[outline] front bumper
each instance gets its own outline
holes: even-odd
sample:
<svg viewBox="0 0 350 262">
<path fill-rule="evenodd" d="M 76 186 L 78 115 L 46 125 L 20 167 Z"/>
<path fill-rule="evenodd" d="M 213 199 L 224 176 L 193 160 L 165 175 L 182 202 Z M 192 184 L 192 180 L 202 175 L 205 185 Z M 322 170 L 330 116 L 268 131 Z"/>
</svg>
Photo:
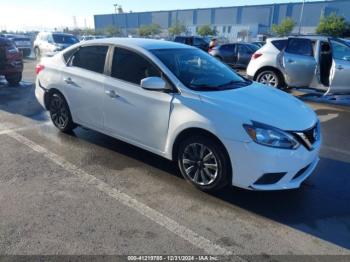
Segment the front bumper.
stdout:
<svg viewBox="0 0 350 262">
<path fill-rule="evenodd" d="M 319 153 L 322 141 L 321 139 L 314 144 L 314 148 L 311 152 L 301 145 L 297 150 L 289 150 L 266 147 L 252 142 L 247 143 L 232 141 L 224 141 L 228 151 L 231 161 L 233 175 L 232 176 L 232 185 L 251 190 L 283 190 L 299 188 L 303 181 L 305 181 L 313 172 L 319 161 Z M 262 184 L 259 182 L 265 174 L 280 174 L 280 179 L 271 183 L 267 182 Z"/>
</svg>

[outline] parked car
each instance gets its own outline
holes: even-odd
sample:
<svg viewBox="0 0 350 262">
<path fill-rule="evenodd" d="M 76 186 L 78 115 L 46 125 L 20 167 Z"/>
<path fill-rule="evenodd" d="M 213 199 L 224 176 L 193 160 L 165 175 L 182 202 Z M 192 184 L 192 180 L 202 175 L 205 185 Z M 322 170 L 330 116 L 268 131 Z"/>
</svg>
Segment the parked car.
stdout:
<svg viewBox="0 0 350 262">
<path fill-rule="evenodd" d="M 199 49 L 172 42 L 142 39 L 114 38 L 84 42 L 69 48 L 51 58 L 44 58 L 37 67 L 36 96 L 41 105 L 47 109 L 55 126 L 63 132 L 70 132 L 79 125 L 98 131 L 177 162 L 182 175 L 197 188 L 206 191 L 216 190 L 228 184 L 252 190 L 275 190 L 297 188 L 315 169 L 321 144 L 320 126 L 316 115 L 312 109 L 299 100 L 286 93 L 246 79 L 238 75 L 235 71 Z"/>
<path fill-rule="evenodd" d="M 16 47 L 21 51 L 24 57 L 26 57 L 30 56 L 32 48 L 32 44 L 30 38 L 26 36 L 22 35 L 10 34 L 3 34 L 2 36 L 7 38 L 15 43 Z"/>
<path fill-rule="evenodd" d="M 258 41 L 250 43 L 258 47 L 259 48 L 260 48 L 265 45 L 265 42 L 263 41 Z"/>
<path fill-rule="evenodd" d="M 248 76 L 261 83 L 276 87 L 282 87 L 286 85 L 290 87 L 309 87 L 323 91 L 327 94 L 331 93 L 335 94 L 350 93 L 350 43 L 346 40 L 337 38 L 322 36 L 301 36 L 297 37 L 279 38 L 268 39 L 267 44 L 255 53 L 247 69 Z"/>
<path fill-rule="evenodd" d="M 20 82 L 22 78 L 23 66 L 23 61 L 21 52 L 17 48 L 13 42 L 9 39 L 0 37 L 0 75 L 5 76 L 5 78 L 10 85 L 16 85 Z"/>
<path fill-rule="evenodd" d="M 209 42 L 211 41 L 206 38 L 199 37 L 195 36 L 176 36 L 174 41 L 178 43 L 186 44 L 187 45 L 196 47 L 203 50 L 203 51 L 208 52 L 209 48 Z"/>
<path fill-rule="evenodd" d="M 61 33 L 53 32 L 55 33 L 46 32 L 42 32 L 37 35 L 36 41 L 35 39 L 34 44 L 34 51 L 36 58 L 39 58 L 43 56 L 52 56 L 56 53 L 63 50 L 68 47 L 79 42 L 79 41 L 75 36 L 71 34 Z"/>
<path fill-rule="evenodd" d="M 253 54 L 258 50 L 258 47 L 254 45 L 246 43 L 233 43 L 229 44 L 226 44 L 219 46 L 213 48 L 209 53 L 216 58 L 225 63 L 235 68 L 241 68 L 245 69 L 249 63 Z"/>
</svg>

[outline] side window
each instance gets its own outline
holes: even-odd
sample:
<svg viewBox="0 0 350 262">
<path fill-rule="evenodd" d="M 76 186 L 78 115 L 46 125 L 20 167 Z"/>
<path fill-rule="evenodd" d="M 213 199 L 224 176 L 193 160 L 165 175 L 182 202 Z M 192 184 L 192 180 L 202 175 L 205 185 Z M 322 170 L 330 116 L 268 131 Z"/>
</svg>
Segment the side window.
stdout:
<svg viewBox="0 0 350 262">
<path fill-rule="evenodd" d="M 334 59 L 337 59 L 346 61 L 350 61 L 350 47 L 342 43 L 335 41 L 333 41 L 331 40 L 333 55 Z"/>
<path fill-rule="evenodd" d="M 295 38 L 291 38 L 290 40 L 289 38 L 287 49 L 286 47 L 286 52 L 288 53 L 306 56 L 313 56 L 313 50 L 312 43 L 309 39 Z"/>
<path fill-rule="evenodd" d="M 113 59 L 111 76 L 115 78 L 119 79 L 139 85 L 140 85 L 142 79 L 149 77 L 161 77 L 160 71 L 147 60 L 143 57 L 136 53 L 125 49 L 119 48 L 115 48 Z"/>
<path fill-rule="evenodd" d="M 287 44 L 288 44 L 288 40 L 276 40 L 271 42 L 277 49 L 281 51 L 286 48 Z"/>
<path fill-rule="evenodd" d="M 235 48 L 235 45 L 229 44 L 230 45 L 225 45 L 221 46 L 221 50 L 223 51 L 230 52 L 234 52 Z"/>
<path fill-rule="evenodd" d="M 92 71 L 98 73 L 103 73 L 104 71 L 105 62 L 108 49 L 108 46 L 88 46 L 84 47 L 80 47 L 80 48 L 74 55 L 72 59 L 71 65 L 77 67 Z"/>
<path fill-rule="evenodd" d="M 244 45 L 238 45 L 238 53 L 252 53 L 252 50 L 248 48 Z"/>
<path fill-rule="evenodd" d="M 79 48 L 76 48 L 65 52 L 63 55 L 65 62 L 68 63 L 70 59 L 73 55 Z"/>
<path fill-rule="evenodd" d="M 196 46 L 201 46 L 206 44 L 206 43 L 203 39 L 199 38 L 194 38 L 194 42 L 193 45 Z"/>
</svg>

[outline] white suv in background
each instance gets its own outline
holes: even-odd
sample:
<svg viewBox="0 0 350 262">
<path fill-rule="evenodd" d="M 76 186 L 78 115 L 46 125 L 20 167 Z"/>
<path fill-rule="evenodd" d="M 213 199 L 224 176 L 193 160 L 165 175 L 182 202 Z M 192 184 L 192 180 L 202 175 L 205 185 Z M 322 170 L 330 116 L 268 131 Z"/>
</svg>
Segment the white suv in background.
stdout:
<svg viewBox="0 0 350 262">
<path fill-rule="evenodd" d="M 320 125 L 315 113 L 301 101 L 290 95 L 243 78 L 237 74 L 230 68 L 200 49 L 178 43 L 145 39 L 128 39 L 116 38 L 87 41 L 73 46 L 51 58 L 44 58 L 37 67 L 36 96 L 39 102 L 49 111 L 54 125 L 63 132 L 70 132 L 78 125 L 101 132 L 177 162 L 183 176 L 197 188 L 207 191 L 216 190 L 227 184 L 253 190 L 276 190 L 296 188 L 313 172 L 319 160 L 318 156 L 321 144 Z"/>
<path fill-rule="evenodd" d="M 37 59 L 44 56 L 52 56 L 60 51 L 61 51 L 70 46 L 79 42 L 79 41 L 74 35 L 70 34 L 55 32 L 40 32 L 37 36 L 35 41 L 34 42 L 33 46 L 35 55 Z"/>
<path fill-rule="evenodd" d="M 322 36 L 297 36 L 299 37 L 279 38 L 268 39 L 266 44 L 253 55 L 247 69 L 247 75 L 255 81 L 275 87 L 282 87 L 286 85 L 289 87 L 310 87 L 322 91 L 326 94 L 350 94 L 350 41 L 345 39 Z"/>
</svg>

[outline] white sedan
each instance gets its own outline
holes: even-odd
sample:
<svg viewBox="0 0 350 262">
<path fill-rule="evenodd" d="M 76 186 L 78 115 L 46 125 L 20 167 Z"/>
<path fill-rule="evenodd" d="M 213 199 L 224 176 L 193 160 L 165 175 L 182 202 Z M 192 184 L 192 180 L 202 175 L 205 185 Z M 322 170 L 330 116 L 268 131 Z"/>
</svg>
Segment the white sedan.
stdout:
<svg viewBox="0 0 350 262">
<path fill-rule="evenodd" d="M 63 132 L 69 132 L 78 126 L 83 126 L 127 142 L 168 159 L 177 161 L 182 174 L 188 181 L 201 190 L 208 191 L 217 190 L 228 184 L 251 190 L 277 190 L 298 188 L 305 179 L 310 176 L 317 165 L 321 143 L 320 124 L 314 111 L 297 99 L 288 94 L 243 78 L 225 65 L 199 49 L 171 42 L 141 39 L 122 39 L 118 38 L 88 41 L 73 46 L 51 58 L 44 58 L 36 68 L 36 96 L 41 105 L 49 111 L 54 125 Z"/>
</svg>

